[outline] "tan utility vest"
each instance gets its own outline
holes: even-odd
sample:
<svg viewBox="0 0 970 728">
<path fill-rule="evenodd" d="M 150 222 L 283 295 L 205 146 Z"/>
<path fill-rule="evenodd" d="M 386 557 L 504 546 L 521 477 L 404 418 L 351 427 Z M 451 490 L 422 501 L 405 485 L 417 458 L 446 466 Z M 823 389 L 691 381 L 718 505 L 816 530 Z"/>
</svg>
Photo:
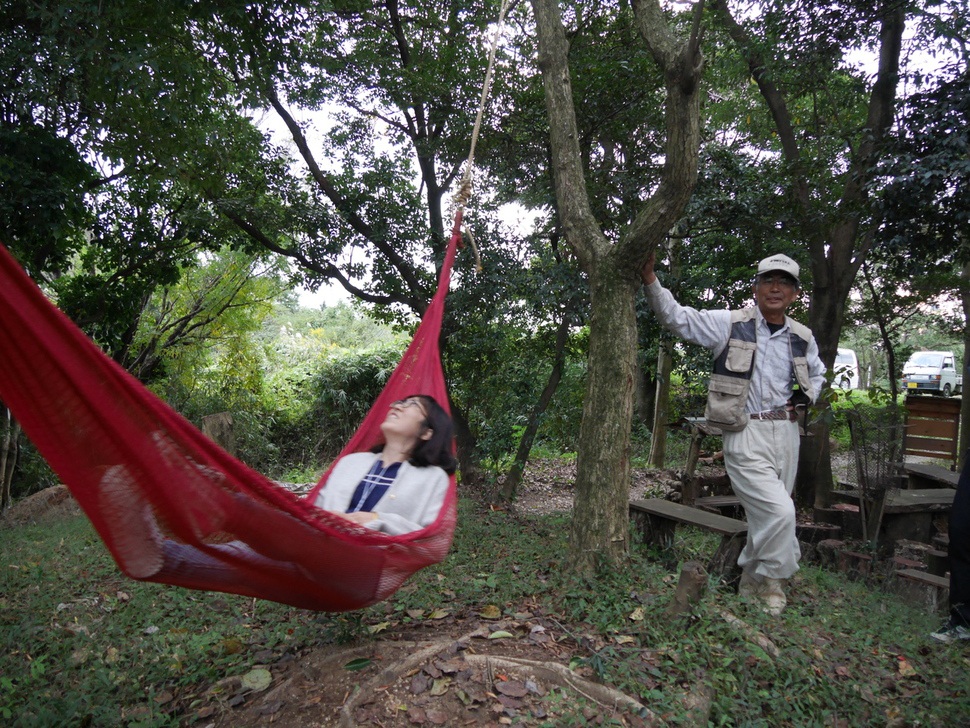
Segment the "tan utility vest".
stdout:
<svg viewBox="0 0 970 728">
<path fill-rule="evenodd" d="M 727 345 L 715 358 L 709 389 L 705 418 L 712 425 L 726 431 L 742 431 L 750 419 L 746 410 L 746 406 L 757 350 L 757 309 L 752 307 L 731 312 L 731 333 Z M 800 388 L 814 401 L 816 394 L 812 389 L 807 358 L 807 349 L 812 336 L 810 329 L 789 319 L 789 346 L 795 378 Z"/>
</svg>

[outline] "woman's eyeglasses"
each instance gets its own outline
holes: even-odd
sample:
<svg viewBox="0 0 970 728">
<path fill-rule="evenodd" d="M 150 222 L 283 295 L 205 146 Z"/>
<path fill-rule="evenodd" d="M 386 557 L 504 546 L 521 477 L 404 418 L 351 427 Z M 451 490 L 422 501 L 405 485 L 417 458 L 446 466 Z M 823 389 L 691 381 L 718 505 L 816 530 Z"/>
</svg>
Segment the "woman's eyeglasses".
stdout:
<svg viewBox="0 0 970 728">
<path fill-rule="evenodd" d="M 412 398 L 408 399 L 398 400 L 391 403 L 390 408 L 396 408 L 405 409 L 414 406 L 421 408 L 421 402 L 417 399 Z M 422 410 L 423 413 L 423 407 Z"/>
</svg>

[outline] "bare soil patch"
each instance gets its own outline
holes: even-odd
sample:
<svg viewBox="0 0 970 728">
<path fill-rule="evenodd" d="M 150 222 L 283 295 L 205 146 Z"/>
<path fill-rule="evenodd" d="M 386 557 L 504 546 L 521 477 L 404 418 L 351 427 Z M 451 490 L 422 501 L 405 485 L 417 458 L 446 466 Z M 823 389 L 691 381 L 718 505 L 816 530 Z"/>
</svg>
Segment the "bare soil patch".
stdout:
<svg viewBox="0 0 970 728">
<path fill-rule="evenodd" d="M 450 615 L 420 626 L 393 628 L 379 638 L 360 645 L 323 647 L 300 654 L 266 655 L 271 684 L 260 692 L 244 687 L 242 678 L 231 678 L 211 687 L 204 695 L 181 695 L 177 701 L 194 705 L 188 712 L 199 724 L 222 728 L 254 727 L 275 723 L 290 726 L 444 726 L 557 725 L 558 708 L 573 710 L 579 700 L 590 726 L 612 719 L 629 726 L 658 725 L 651 713 L 635 700 L 568 667 L 568 659 L 578 648 L 572 638 L 553 620 L 535 612 L 522 612 L 510 620 L 487 620 L 477 613 Z"/>
</svg>

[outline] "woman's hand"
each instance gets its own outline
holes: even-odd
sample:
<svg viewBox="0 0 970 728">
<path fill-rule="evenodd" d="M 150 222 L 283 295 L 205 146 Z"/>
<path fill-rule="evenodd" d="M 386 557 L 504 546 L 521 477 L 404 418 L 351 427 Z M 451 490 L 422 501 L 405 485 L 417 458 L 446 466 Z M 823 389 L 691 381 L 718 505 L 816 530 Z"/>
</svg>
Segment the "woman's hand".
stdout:
<svg viewBox="0 0 970 728">
<path fill-rule="evenodd" d="M 337 514 L 351 521 L 360 525 L 364 525 L 377 519 L 377 514 L 373 512 L 363 511 L 358 512 L 346 513 L 341 513 Z"/>
</svg>

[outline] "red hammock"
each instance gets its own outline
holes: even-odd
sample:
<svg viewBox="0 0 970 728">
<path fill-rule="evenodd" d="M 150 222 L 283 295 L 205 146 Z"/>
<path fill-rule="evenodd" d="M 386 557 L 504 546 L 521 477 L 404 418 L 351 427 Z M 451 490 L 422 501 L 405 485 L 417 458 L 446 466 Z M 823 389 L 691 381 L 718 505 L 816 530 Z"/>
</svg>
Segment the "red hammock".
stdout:
<svg viewBox="0 0 970 728">
<path fill-rule="evenodd" d="M 417 532 L 392 536 L 361 527 L 312 506 L 313 498 L 323 486 L 329 471 L 304 500 L 230 456 L 110 359 L 45 297 L 4 248 L 0 245 L 0 395 L 33 443 L 73 494 L 101 536 L 119 567 L 133 578 L 199 589 L 241 594 L 321 611 L 343 611 L 361 608 L 388 597 L 415 571 L 443 560 L 450 546 L 456 519 L 455 478 L 436 522 Z M 393 401 L 414 394 L 429 394 L 449 409 L 437 340 L 460 231 L 461 214 L 459 210 L 433 299 L 404 356 L 342 455 L 368 449 L 380 440 L 379 426 Z"/>
</svg>

